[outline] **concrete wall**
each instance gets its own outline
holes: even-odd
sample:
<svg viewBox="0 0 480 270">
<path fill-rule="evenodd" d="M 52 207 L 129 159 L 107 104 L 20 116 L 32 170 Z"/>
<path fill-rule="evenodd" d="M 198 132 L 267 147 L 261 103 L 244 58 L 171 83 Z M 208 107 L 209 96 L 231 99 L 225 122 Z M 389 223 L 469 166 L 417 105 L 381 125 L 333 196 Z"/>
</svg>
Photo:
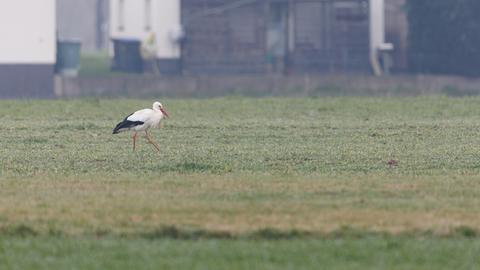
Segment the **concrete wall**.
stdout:
<svg viewBox="0 0 480 270">
<path fill-rule="evenodd" d="M 24 99 L 37 98 L 54 98 L 54 64 L 0 64 L 0 99 L 7 98 L 20 98 Z"/>
<path fill-rule="evenodd" d="M 480 79 L 468 79 L 460 77 L 410 76 L 398 76 L 384 77 L 362 76 L 332 75 L 314 76 L 310 75 L 281 77 L 275 76 L 197 76 L 175 77 L 145 76 L 73 78 L 59 78 L 57 90 L 57 96 L 62 97 L 102 96 L 146 98 L 147 97 L 210 97 L 236 95 L 258 96 L 339 96 L 348 95 L 361 96 L 365 95 L 398 96 L 435 95 L 435 94 L 458 96 L 480 94 Z"/>
</svg>

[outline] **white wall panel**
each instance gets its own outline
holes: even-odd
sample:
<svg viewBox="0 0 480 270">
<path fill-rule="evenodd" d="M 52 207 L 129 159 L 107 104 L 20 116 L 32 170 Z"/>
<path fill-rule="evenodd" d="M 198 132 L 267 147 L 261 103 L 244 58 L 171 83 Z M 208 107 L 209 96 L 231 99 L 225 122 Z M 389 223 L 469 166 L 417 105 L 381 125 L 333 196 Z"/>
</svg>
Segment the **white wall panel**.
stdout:
<svg viewBox="0 0 480 270">
<path fill-rule="evenodd" d="M 0 0 L 0 64 L 23 64 L 27 63 L 38 64 L 51 64 L 55 63 L 56 51 L 55 24 L 55 0 Z"/>
</svg>

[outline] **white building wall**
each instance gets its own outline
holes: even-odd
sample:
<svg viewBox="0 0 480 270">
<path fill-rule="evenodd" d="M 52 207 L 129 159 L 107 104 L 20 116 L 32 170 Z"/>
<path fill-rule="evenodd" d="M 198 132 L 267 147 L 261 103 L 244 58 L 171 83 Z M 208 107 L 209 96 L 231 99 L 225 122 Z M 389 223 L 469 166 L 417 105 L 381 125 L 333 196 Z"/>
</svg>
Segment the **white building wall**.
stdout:
<svg viewBox="0 0 480 270">
<path fill-rule="evenodd" d="M 180 0 L 157 0 L 155 9 L 156 7 L 157 14 L 154 21 L 155 25 L 155 30 L 157 34 L 158 56 L 160 58 L 180 58 L 180 48 L 179 44 L 175 42 L 172 38 L 172 32 L 177 30 L 181 23 L 181 5 Z"/>
<path fill-rule="evenodd" d="M 146 30 L 143 23 L 144 13 L 143 5 L 145 1 L 143 0 L 112 0 L 110 6 L 111 22 L 111 38 L 132 38 L 141 39 L 145 38 L 149 31 Z"/>
<path fill-rule="evenodd" d="M 155 35 L 157 50 L 157 57 L 161 59 L 175 59 L 180 57 L 180 47 L 172 40 L 170 35 L 172 30 L 180 24 L 180 0 L 110 0 L 110 37 L 114 39 L 117 38 L 130 38 L 144 40 L 153 32 Z M 147 1 L 151 1 L 151 9 L 147 10 Z M 151 19 L 149 23 L 147 19 L 150 15 Z M 148 23 L 151 27 L 146 27 Z"/>
<path fill-rule="evenodd" d="M 109 32 L 108 25 L 108 0 L 57 0 L 57 26 L 58 36 L 60 40 L 77 40 L 81 41 L 81 48 L 82 52 L 92 52 L 106 50 L 106 46 L 108 45 L 108 36 Z"/>
<path fill-rule="evenodd" d="M 0 0 L 0 64 L 54 64 L 56 56 L 55 17 L 55 0 Z"/>
</svg>

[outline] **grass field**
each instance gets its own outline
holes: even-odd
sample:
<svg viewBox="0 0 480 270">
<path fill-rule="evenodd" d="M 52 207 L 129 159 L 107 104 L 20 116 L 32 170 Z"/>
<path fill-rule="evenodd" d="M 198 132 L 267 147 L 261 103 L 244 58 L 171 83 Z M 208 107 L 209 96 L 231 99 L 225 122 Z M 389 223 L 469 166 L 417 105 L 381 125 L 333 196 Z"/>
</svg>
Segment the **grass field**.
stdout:
<svg viewBox="0 0 480 270">
<path fill-rule="evenodd" d="M 153 100 L 110 100 L 0 101 L 0 171 L 0 269 L 50 269 L 54 268 L 99 269 L 157 269 L 159 265 L 171 269 L 311 269 L 321 265 L 328 269 L 474 269 L 480 247 L 477 240 L 480 230 L 480 105 L 480 98 L 421 97 L 417 98 L 336 98 L 300 99 L 275 98 L 253 99 L 232 97 L 219 99 L 162 100 L 171 116 L 154 135 L 162 148 L 159 154 L 142 139 L 137 152 L 132 152 L 130 134 L 111 135 L 112 127 L 127 114 L 138 108 L 150 107 Z"/>
</svg>

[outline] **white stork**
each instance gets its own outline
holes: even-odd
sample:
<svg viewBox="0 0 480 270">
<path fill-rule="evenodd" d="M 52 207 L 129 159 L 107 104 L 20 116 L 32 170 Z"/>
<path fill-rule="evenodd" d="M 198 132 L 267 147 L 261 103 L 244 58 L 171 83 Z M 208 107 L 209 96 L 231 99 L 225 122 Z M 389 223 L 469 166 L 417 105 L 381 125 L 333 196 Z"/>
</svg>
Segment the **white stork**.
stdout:
<svg viewBox="0 0 480 270">
<path fill-rule="evenodd" d="M 133 137 L 133 151 L 135 151 L 137 134 L 139 132 L 144 131 L 146 139 L 159 151 L 160 151 L 158 144 L 154 142 L 148 134 L 148 130 L 151 128 L 157 128 L 164 117 L 168 117 L 168 114 L 161 103 L 157 101 L 153 103 L 153 109 L 145 109 L 139 110 L 129 115 L 121 122 L 117 124 L 113 130 L 113 134 L 117 134 L 124 131 L 133 130 L 134 132 Z"/>
</svg>

